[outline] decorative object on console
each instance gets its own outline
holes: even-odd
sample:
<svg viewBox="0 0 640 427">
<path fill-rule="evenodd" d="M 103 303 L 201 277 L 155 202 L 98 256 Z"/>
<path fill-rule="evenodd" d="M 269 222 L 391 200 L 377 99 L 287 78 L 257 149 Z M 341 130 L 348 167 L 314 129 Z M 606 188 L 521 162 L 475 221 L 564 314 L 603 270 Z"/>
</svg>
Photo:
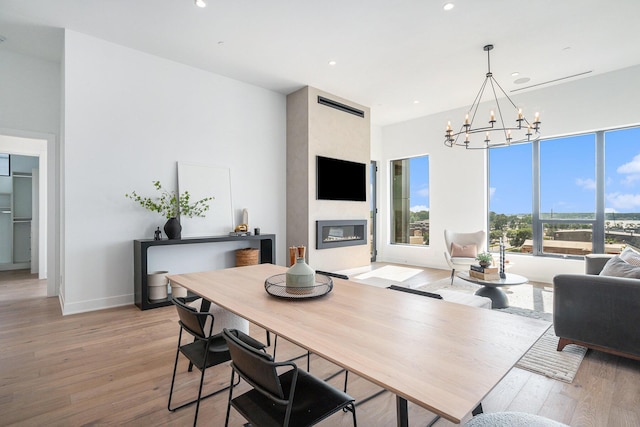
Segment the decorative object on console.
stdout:
<svg viewBox="0 0 640 427">
<path fill-rule="evenodd" d="M 167 274 L 170 272 L 166 271 L 156 271 L 154 272 L 148 273 L 147 279 L 148 295 L 149 300 L 162 300 L 167 298 L 168 282 Z"/>
<path fill-rule="evenodd" d="M 173 217 L 168 219 L 163 228 L 168 239 L 181 239 L 181 235 L 182 227 L 179 221 L 176 217 Z"/>
<path fill-rule="evenodd" d="M 158 226 L 157 229 L 154 233 L 154 240 L 161 240 L 161 232 Z"/>
<path fill-rule="evenodd" d="M 209 210 L 209 201 L 214 200 L 213 196 L 207 197 L 190 204 L 190 193 L 186 191 L 179 195 L 174 191 L 170 192 L 162 188 L 160 181 L 153 181 L 154 187 L 160 192 L 160 196 L 153 199 L 149 197 L 141 197 L 135 191 L 125 194 L 125 197 L 129 198 L 140 204 L 144 208 L 153 212 L 157 212 L 164 216 L 168 220 L 164 227 L 165 233 L 169 239 L 180 239 L 182 229 L 177 216 L 196 217 L 203 217 L 205 213 Z"/>
<path fill-rule="evenodd" d="M 529 122 L 523 114 L 522 108 L 518 109 L 503 89 L 494 78 L 490 66 L 490 52 L 494 46 L 490 44 L 484 46 L 483 50 L 487 52 L 488 68 L 485 79 L 480 89 L 468 111 L 463 124 L 458 132 L 454 133 L 450 120 L 446 128 L 444 144 L 448 147 L 459 146 L 469 149 L 487 149 L 535 141 L 541 137 L 539 132 L 541 123 L 539 113 L 536 112 L 533 122 Z M 473 126 L 477 111 L 483 96 L 488 83 L 494 95 L 494 103 L 497 111 L 490 111 L 488 126 L 478 127 Z M 496 86 L 517 113 L 516 124 L 510 127 L 505 125 L 502 111 L 496 90 Z M 476 134 L 481 134 L 475 143 L 471 139 Z M 492 135 L 496 135 L 497 140 L 492 139 Z"/>
<path fill-rule="evenodd" d="M 236 257 L 236 267 L 255 265 L 259 264 L 259 249 L 253 248 L 242 248 L 235 251 Z"/>
</svg>

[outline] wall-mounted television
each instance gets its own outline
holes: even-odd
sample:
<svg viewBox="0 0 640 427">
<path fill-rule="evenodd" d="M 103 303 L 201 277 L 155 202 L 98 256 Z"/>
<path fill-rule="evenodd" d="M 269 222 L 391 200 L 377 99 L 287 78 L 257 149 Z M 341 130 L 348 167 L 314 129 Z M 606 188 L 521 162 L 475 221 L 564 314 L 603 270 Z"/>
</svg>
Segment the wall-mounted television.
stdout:
<svg viewBox="0 0 640 427">
<path fill-rule="evenodd" d="M 317 200 L 324 200 L 366 201 L 367 186 L 366 179 L 366 164 L 320 156 L 317 156 L 316 169 L 316 178 Z"/>
</svg>

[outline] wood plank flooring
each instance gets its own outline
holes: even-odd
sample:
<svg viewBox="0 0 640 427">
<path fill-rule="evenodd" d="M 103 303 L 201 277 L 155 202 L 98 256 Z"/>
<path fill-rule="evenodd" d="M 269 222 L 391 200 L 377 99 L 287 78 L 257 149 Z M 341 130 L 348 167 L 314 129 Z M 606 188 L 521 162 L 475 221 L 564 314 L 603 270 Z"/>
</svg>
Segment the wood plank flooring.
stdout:
<svg viewBox="0 0 640 427">
<path fill-rule="evenodd" d="M 46 283 L 25 271 L 0 272 L 0 421 L 1 426 L 81 426 L 114 425 L 149 426 L 180 426 L 193 424 L 194 406 L 171 413 L 166 408 L 178 332 L 177 316 L 172 306 L 142 312 L 135 305 L 62 317 L 58 298 L 46 298 Z M 589 350 L 573 383 L 567 384 L 514 368 L 483 402 L 484 412 L 520 411 L 538 414 L 575 426 L 640 426 L 640 362 Z M 359 426 L 395 426 L 395 399 L 389 392 L 357 407 Z M 202 402 L 198 425 L 205 426 L 223 426 L 226 407 L 226 392 Z M 180 360 L 175 402 L 188 399 L 196 392 L 199 372 L 187 373 L 185 361 Z M 207 373 L 205 391 L 228 385 L 230 369 L 220 365 Z M 348 393 L 361 400 L 379 388 L 351 374 Z M 432 414 L 410 403 L 410 426 L 424 426 L 433 418 Z M 312 355 L 311 372 L 325 378 L 339 368 Z M 281 339 L 278 344 L 278 359 L 303 354 L 302 350 Z M 339 413 L 325 421 L 322 426 L 351 426 L 351 415 Z M 436 280 L 448 275 L 447 271 L 426 269 L 421 279 Z M 242 426 L 245 422 L 232 410 L 230 426 Z M 250 334 L 264 341 L 264 331 L 252 325 Z M 339 375 L 330 382 L 340 388 L 345 376 Z M 441 419 L 435 426 L 452 425 Z"/>
</svg>

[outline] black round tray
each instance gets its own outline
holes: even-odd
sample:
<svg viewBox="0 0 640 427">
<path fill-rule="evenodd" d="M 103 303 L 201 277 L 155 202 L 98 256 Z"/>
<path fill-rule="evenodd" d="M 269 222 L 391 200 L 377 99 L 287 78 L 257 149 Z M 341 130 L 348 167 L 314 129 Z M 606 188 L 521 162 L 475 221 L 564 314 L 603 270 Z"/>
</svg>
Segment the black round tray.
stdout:
<svg viewBox="0 0 640 427">
<path fill-rule="evenodd" d="M 286 274 L 278 274 L 270 277 L 265 280 L 265 289 L 268 294 L 276 297 L 290 299 L 307 299 L 320 297 L 325 295 L 331 291 L 333 287 L 333 282 L 331 277 L 321 274 L 315 273 L 315 286 L 295 288 L 291 287 L 287 288 L 286 283 Z"/>
</svg>

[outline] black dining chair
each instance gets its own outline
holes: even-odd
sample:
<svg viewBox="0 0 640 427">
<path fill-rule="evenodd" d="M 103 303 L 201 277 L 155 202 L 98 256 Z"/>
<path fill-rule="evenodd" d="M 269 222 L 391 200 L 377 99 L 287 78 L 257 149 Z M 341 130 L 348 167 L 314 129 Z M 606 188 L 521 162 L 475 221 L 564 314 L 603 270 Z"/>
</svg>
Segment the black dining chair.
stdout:
<svg viewBox="0 0 640 427">
<path fill-rule="evenodd" d="M 196 403 L 194 426 L 197 422 L 200 401 L 217 394 L 229 388 L 225 387 L 202 397 L 203 383 L 206 369 L 231 360 L 231 358 L 227 344 L 221 333 L 213 335 L 214 315 L 208 312 L 199 312 L 193 307 L 187 305 L 183 299 L 173 298 L 172 301 L 176 308 L 179 316 L 180 331 L 179 336 L 168 403 L 168 411 L 174 411 L 190 405 Z M 191 372 L 194 365 L 201 373 L 197 398 L 172 408 L 171 404 L 175 381 L 179 356 L 181 352 L 189 361 L 188 371 Z M 182 344 L 183 330 L 194 339 L 186 344 Z M 256 345 L 262 345 L 257 341 L 248 337 Z"/>
<path fill-rule="evenodd" d="M 230 387 L 225 425 L 228 426 L 231 406 L 237 411 L 254 427 L 293 426 L 297 427 L 312 426 L 345 408 L 352 412 L 354 427 L 357 426 L 354 399 L 350 396 L 320 379 L 300 369 L 292 361 L 274 362 L 273 357 L 264 351 L 264 347 L 255 346 L 250 337 L 240 331 L 224 329 L 223 336 L 227 342 L 232 361 L 231 365 L 232 369 L 230 384 L 234 383 L 236 374 L 251 386 L 250 390 L 236 397 L 233 396 L 234 385 Z"/>
</svg>

